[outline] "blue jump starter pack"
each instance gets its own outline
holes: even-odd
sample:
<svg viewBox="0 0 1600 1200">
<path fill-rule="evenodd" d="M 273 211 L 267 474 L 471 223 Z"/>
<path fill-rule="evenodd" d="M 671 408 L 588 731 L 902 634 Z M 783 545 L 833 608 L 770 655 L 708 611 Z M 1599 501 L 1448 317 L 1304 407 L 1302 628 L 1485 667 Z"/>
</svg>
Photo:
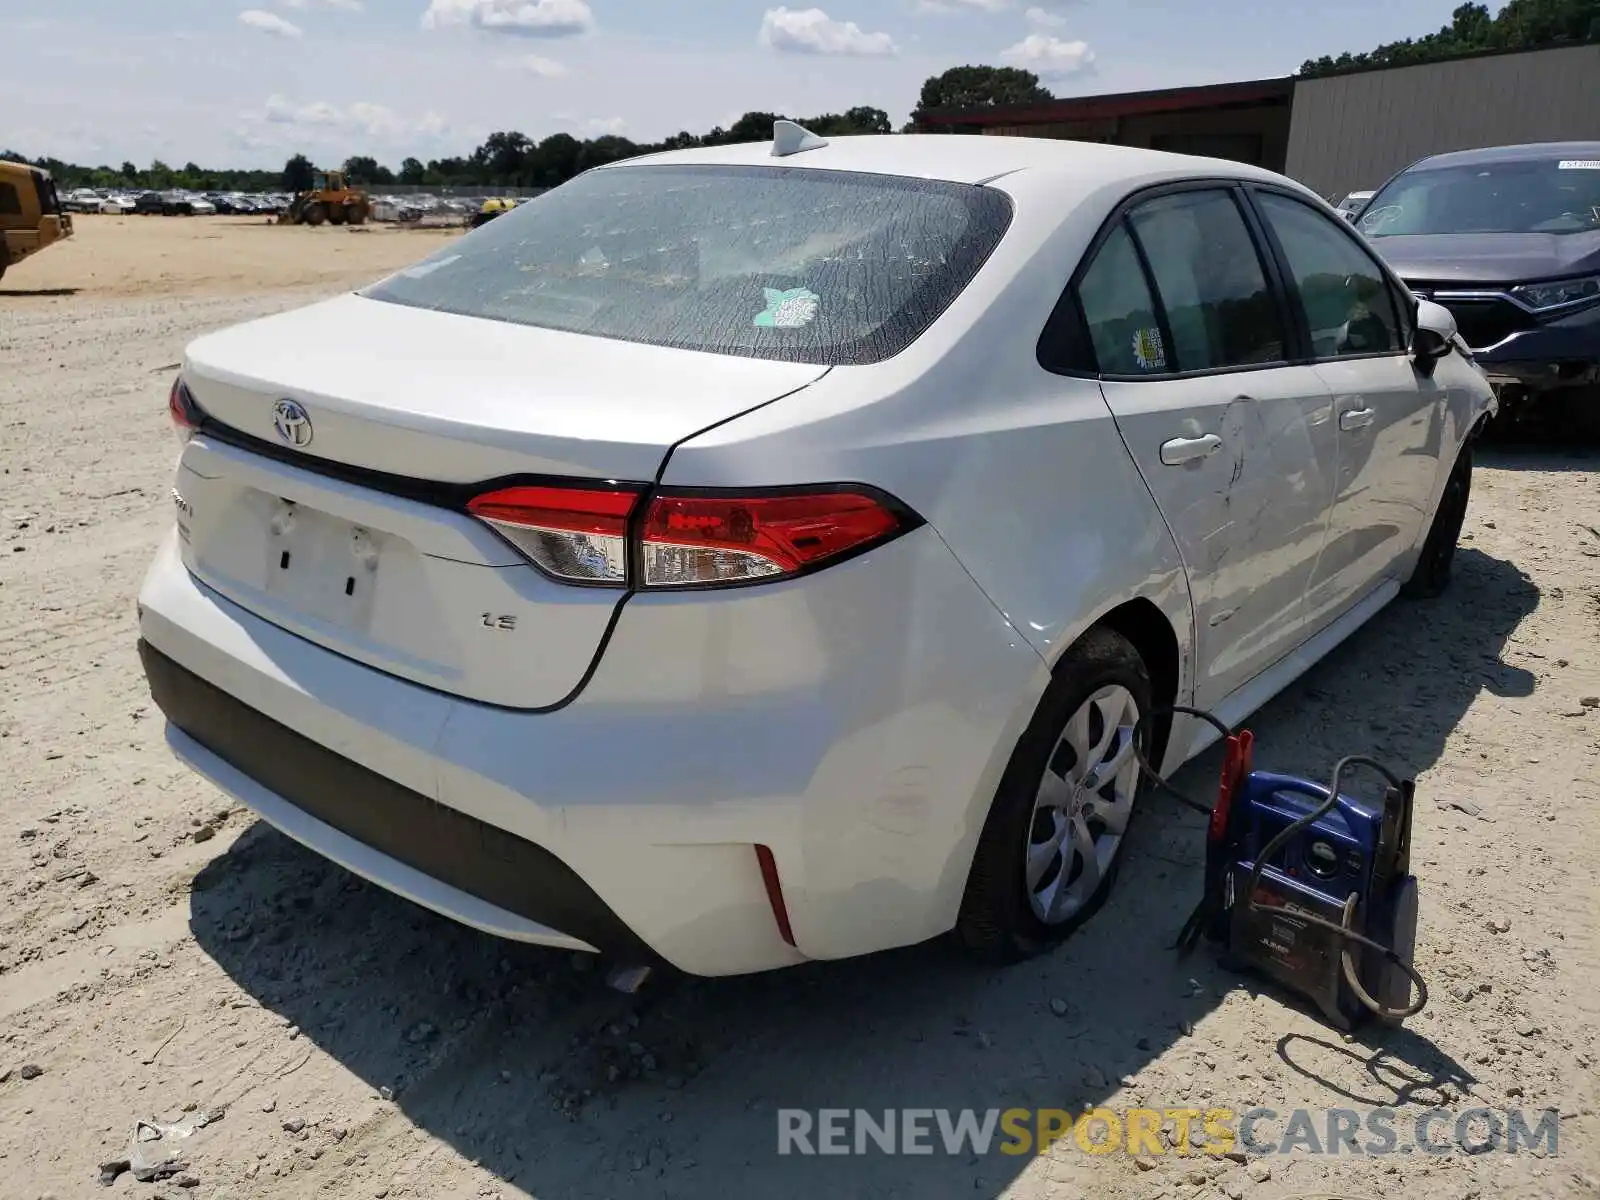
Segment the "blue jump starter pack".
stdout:
<svg viewBox="0 0 1600 1200">
<path fill-rule="evenodd" d="M 1224 764 L 1216 803 L 1209 808 L 1204 897 L 1179 938 L 1180 949 L 1189 951 L 1201 936 L 1221 946 L 1224 965 L 1257 973 L 1308 999 L 1332 1026 L 1347 1031 L 1372 1017 L 1396 1025 L 1426 1004 L 1427 988 L 1412 966 L 1419 905 L 1418 882 L 1409 869 L 1415 782 L 1398 778 L 1372 759 L 1356 755 L 1341 761 L 1329 786 L 1285 774 L 1253 770 L 1253 733 L 1226 731 Z M 1381 802 L 1368 803 L 1338 792 L 1341 776 L 1355 764 L 1374 768 L 1389 782 Z"/>
</svg>

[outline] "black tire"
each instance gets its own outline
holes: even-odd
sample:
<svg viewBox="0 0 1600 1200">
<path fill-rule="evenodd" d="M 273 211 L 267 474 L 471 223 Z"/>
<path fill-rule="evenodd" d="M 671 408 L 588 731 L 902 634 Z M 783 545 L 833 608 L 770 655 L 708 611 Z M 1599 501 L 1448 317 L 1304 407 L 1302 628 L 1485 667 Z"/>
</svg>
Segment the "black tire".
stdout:
<svg viewBox="0 0 1600 1200">
<path fill-rule="evenodd" d="M 1447 480 L 1413 573 L 1401 587 L 1401 595 L 1409 599 L 1431 599 L 1439 596 L 1447 589 L 1452 577 L 1454 559 L 1469 502 L 1473 459 L 1471 440 L 1462 448 Z"/>
<path fill-rule="evenodd" d="M 320 226 L 328 219 L 328 211 L 325 205 L 318 203 L 309 206 L 305 211 L 304 218 L 304 223 L 313 226 Z"/>
<path fill-rule="evenodd" d="M 1091 629 L 1061 660 L 1028 728 L 1021 737 L 1006 768 L 978 843 L 954 934 L 966 951 L 985 962 L 1013 963 L 1050 951 L 1095 915 L 1112 889 L 1147 782 L 1140 778 L 1135 786 L 1132 816 L 1096 888 L 1077 912 L 1060 923 L 1046 924 L 1033 910 L 1024 865 L 1035 822 L 1035 803 L 1045 771 L 1050 767 L 1070 718 L 1100 690 L 1116 684 L 1131 694 L 1140 714 L 1150 713 L 1153 703 L 1148 667 L 1130 641 L 1108 628 Z M 1148 732 L 1140 736 L 1148 746 Z"/>
</svg>

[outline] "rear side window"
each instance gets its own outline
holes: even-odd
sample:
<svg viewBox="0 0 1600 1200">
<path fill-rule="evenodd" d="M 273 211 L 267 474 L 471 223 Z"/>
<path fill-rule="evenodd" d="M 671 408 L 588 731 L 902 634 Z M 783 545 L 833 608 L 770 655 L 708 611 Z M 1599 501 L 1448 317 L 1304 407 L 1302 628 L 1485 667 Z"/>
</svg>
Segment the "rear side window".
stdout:
<svg viewBox="0 0 1600 1200">
<path fill-rule="evenodd" d="M 487 319 L 684 349 L 815 364 L 865 364 L 892 357 L 921 335 L 963 290 L 1001 239 L 1011 220 L 1011 201 L 994 189 L 944 182 L 790 167 L 641 166 L 593 170 L 515 209 L 362 293 L 372 299 Z"/>
<path fill-rule="evenodd" d="M 1276 193 L 1258 192 L 1255 200 L 1281 247 L 1309 332 L 1315 357 L 1322 358 L 1399 352 L 1404 344 L 1393 293 L 1378 265 L 1348 232 L 1308 205 Z"/>
<path fill-rule="evenodd" d="M 18 190 L 13 184 L 0 182 L 0 215 L 21 215 L 22 211 Z"/>
<path fill-rule="evenodd" d="M 1164 373 L 1171 369 L 1146 278 L 1131 239 L 1123 225 L 1114 227 L 1080 281 L 1078 295 L 1099 370 L 1105 374 L 1128 375 Z"/>
<path fill-rule="evenodd" d="M 1253 239 L 1229 191 L 1184 191 L 1152 200 L 1134 210 L 1130 219 L 1150 267 L 1171 334 L 1178 370 L 1189 371 L 1258 365 L 1285 361 L 1286 355 L 1281 309 L 1267 280 Z"/>
<path fill-rule="evenodd" d="M 58 194 L 53 178 L 41 171 L 34 171 L 34 178 L 35 188 L 38 198 L 41 212 L 46 215 L 58 214 L 61 210 Z"/>
</svg>

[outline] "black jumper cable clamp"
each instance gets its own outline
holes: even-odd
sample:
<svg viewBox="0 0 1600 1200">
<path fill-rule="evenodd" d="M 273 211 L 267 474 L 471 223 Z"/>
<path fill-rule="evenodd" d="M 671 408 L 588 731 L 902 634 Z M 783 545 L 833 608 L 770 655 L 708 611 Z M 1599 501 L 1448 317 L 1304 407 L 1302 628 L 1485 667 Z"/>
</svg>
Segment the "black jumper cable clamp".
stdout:
<svg viewBox="0 0 1600 1200">
<path fill-rule="evenodd" d="M 1142 770 L 1165 792 L 1208 816 L 1203 896 L 1178 936 L 1177 950 L 1186 955 L 1204 938 L 1222 947 L 1224 965 L 1258 973 L 1311 1001 L 1332 1026 L 1347 1032 L 1371 1017 L 1395 1025 L 1423 1010 L 1428 998 L 1427 986 L 1412 964 L 1419 908 L 1418 882 L 1409 869 L 1415 781 L 1401 779 L 1373 758 L 1357 754 L 1340 759 L 1328 784 L 1253 768 L 1254 735 L 1248 730 L 1235 731 L 1204 710 L 1174 706 L 1142 716 L 1130 739 Z M 1224 737 L 1224 758 L 1216 803 L 1205 805 L 1173 789 L 1145 758 L 1142 735 L 1153 717 L 1177 713 L 1206 721 Z M 1375 804 L 1340 793 L 1342 777 L 1355 765 L 1381 773 L 1388 785 L 1381 801 Z"/>
</svg>

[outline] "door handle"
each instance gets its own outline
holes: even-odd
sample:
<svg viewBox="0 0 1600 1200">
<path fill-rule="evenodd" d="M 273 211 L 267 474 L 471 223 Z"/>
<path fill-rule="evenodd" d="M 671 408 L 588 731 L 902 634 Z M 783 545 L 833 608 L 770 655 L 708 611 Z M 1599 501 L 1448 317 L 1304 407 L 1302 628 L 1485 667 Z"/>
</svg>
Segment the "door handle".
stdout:
<svg viewBox="0 0 1600 1200">
<path fill-rule="evenodd" d="M 1164 442 L 1160 448 L 1160 460 L 1165 465 L 1180 465 L 1210 457 L 1222 447 L 1222 440 L 1217 434 L 1206 434 L 1195 438 L 1178 438 Z"/>
<path fill-rule="evenodd" d="M 1339 429 L 1349 431 L 1366 427 L 1372 424 L 1376 416 L 1375 409 L 1367 408 L 1344 411 L 1339 418 Z"/>
</svg>

